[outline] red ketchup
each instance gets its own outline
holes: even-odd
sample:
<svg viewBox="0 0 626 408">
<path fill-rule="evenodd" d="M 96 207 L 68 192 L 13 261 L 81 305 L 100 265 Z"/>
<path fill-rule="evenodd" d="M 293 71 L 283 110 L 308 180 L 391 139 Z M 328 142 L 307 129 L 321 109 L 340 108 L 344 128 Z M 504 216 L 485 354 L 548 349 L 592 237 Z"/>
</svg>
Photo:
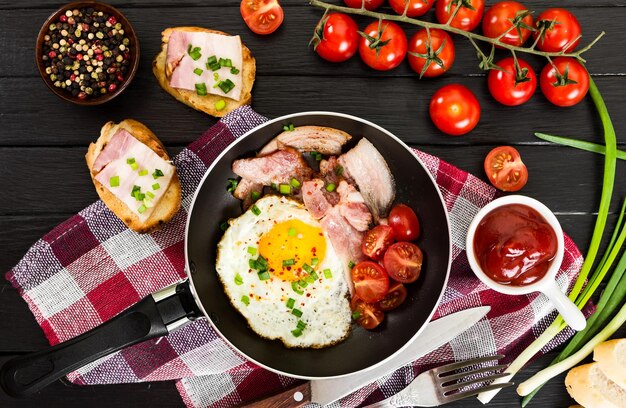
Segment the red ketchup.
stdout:
<svg viewBox="0 0 626 408">
<path fill-rule="evenodd" d="M 485 216 L 477 227 L 474 238 L 474 251 L 479 264 L 485 274 L 498 283 L 516 286 L 522 286 L 531 284 L 545 276 L 551 263 L 557 253 L 557 237 L 552 227 L 538 212 L 529 206 L 518 204 L 510 204 L 494 209 Z"/>
</svg>

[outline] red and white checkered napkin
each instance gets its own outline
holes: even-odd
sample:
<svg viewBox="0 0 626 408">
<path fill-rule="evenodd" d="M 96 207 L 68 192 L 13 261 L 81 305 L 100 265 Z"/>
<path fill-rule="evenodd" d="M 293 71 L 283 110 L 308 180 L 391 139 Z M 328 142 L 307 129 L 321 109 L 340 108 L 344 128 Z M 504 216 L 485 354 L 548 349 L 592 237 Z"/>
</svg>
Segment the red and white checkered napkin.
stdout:
<svg viewBox="0 0 626 408">
<path fill-rule="evenodd" d="M 229 143 L 266 120 L 247 106 L 230 113 L 174 159 L 183 187 L 182 209 L 163 230 L 149 235 L 140 235 L 131 231 L 99 201 L 86 208 L 54 229 L 35 244 L 24 257 L 6 276 L 28 304 L 51 344 L 67 340 L 109 319 L 147 295 L 184 277 L 184 227 L 192 195 L 208 166 Z M 493 307 L 488 317 L 451 342 L 417 361 L 344 398 L 337 406 L 356 406 L 362 403 L 371 403 L 395 393 L 404 387 L 421 371 L 431 366 L 481 355 L 504 353 L 510 361 L 544 329 L 554 316 L 545 297 L 534 295 L 513 297 L 496 293 L 479 282 L 470 271 L 464 251 L 466 228 L 476 212 L 495 197 L 495 190 L 477 178 L 423 152 L 415 151 L 439 184 L 449 213 L 452 228 L 453 258 L 449 284 L 435 318 L 463 309 L 483 305 Z M 266 371 L 247 361 L 226 345 L 202 318 L 163 338 L 138 344 L 99 360 L 70 374 L 68 378 L 76 384 L 101 384 L 175 379 L 185 404 L 190 407 L 227 407 L 276 391 L 296 381 Z M 565 236 L 565 255 L 559 278 L 560 287 L 568 287 L 580 268 L 582 257 L 574 243 Z M 571 336 L 571 331 L 564 331 L 544 352 Z"/>
</svg>

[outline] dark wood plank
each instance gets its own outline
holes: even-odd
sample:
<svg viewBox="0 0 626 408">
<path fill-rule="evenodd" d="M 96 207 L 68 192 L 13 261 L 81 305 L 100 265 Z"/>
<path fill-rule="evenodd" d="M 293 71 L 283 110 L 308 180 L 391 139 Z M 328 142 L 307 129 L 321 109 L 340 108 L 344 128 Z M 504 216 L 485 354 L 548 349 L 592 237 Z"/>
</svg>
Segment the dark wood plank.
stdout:
<svg viewBox="0 0 626 408">
<path fill-rule="evenodd" d="M 559 108 L 552 105 L 538 91 L 530 103 L 517 107 L 504 107 L 491 98 L 484 80 L 470 77 L 458 78 L 445 77 L 436 81 L 420 81 L 416 78 L 372 78 L 365 83 L 363 78 L 332 77 L 260 76 L 255 84 L 253 106 L 259 113 L 272 117 L 300 111 L 319 110 L 342 112 L 362 117 L 388 129 L 409 143 L 441 145 L 510 144 L 545 144 L 533 136 L 534 130 L 603 142 L 602 129 L 590 97 L 572 108 Z M 128 90 L 112 103 L 101 107 L 79 107 L 60 100 L 46 89 L 39 79 L 0 78 L 0 94 L 14 97 L 0 99 L 0 127 L 2 131 L 0 146 L 58 146 L 67 145 L 86 146 L 98 137 L 102 125 L 109 120 L 117 121 L 130 117 L 145 123 L 167 144 L 186 144 L 194 140 L 216 120 L 179 103 L 158 86 L 151 74 L 138 77 Z M 442 86 L 450 83 L 462 83 L 474 91 L 479 99 L 482 108 L 481 121 L 475 130 L 463 137 L 447 137 L 435 128 L 428 116 L 428 104 L 433 93 Z M 622 104 L 624 78 L 598 77 L 596 81 L 604 97 L 615 126 L 620 143 L 626 143 L 626 105 Z"/>
<path fill-rule="evenodd" d="M 149 73 L 152 59 L 160 50 L 161 32 L 164 28 L 182 25 L 195 25 L 208 27 L 240 35 L 257 59 L 257 72 L 261 75 L 314 75 L 318 76 L 339 75 L 347 77 L 364 76 L 416 76 L 406 62 L 391 72 L 381 73 L 368 68 L 356 57 L 346 63 L 338 64 L 328 63 L 317 56 L 308 46 L 314 28 L 322 14 L 322 10 L 307 6 L 288 7 L 283 26 L 271 36 L 258 36 L 251 33 L 241 18 L 238 7 L 207 7 L 189 8 L 178 6 L 163 10 L 156 8 L 133 8 L 123 9 L 138 34 L 142 50 L 141 69 L 142 73 Z M 7 10 L 0 13 L 0 46 L 4 50 L 0 57 L 0 76 L 38 76 L 34 60 L 34 43 L 40 27 L 52 10 L 48 9 L 35 9 L 25 13 L 21 10 Z M 590 41 L 603 30 L 608 34 L 587 55 L 590 72 L 597 74 L 613 74 L 626 73 L 626 61 L 617 50 L 622 49 L 626 30 L 621 22 L 626 20 L 626 8 L 589 7 L 574 10 L 584 30 L 583 44 Z M 454 77 L 480 74 L 474 49 L 464 38 L 455 38 L 457 54 L 455 65 L 448 75 Z M 522 57 L 529 60 L 537 71 L 545 65 L 545 59 Z M 373 20 L 359 17 L 357 21 L 362 29 Z M 409 36 L 418 31 L 415 26 L 407 26 L 406 31 Z M 434 14 L 430 13 L 426 18 L 432 20 Z M 503 50 L 500 55 L 507 55 Z"/>
</svg>

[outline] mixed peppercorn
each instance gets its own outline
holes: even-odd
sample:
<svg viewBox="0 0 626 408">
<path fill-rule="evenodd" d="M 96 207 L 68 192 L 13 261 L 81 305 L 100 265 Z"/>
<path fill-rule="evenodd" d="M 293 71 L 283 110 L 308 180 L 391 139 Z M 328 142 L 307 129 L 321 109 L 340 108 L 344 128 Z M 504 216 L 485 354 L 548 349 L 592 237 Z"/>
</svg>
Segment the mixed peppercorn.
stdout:
<svg viewBox="0 0 626 408">
<path fill-rule="evenodd" d="M 130 42 L 121 23 L 111 14 L 89 7 L 77 9 L 68 10 L 55 21 L 50 24 L 44 39 L 41 58 L 44 62 L 46 75 L 56 87 L 64 89 L 78 99 L 94 98 L 113 92 L 123 83 L 129 72 L 131 55 Z"/>
</svg>

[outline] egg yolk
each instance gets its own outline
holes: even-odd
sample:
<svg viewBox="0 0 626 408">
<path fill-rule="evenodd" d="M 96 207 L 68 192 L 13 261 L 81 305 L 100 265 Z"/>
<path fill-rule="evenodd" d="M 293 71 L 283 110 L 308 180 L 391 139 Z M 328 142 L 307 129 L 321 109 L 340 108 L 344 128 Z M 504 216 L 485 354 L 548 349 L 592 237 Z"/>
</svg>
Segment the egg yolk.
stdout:
<svg viewBox="0 0 626 408">
<path fill-rule="evenodd" d="M 289 220 L 274 225 L 269 231 L 262 235 L 259 244 L 259 252 L 268 262 L 269 272 L 281 279 L 287 281 L 297 281 L 307 276 L 307 272 L 302 268 L 305 263 L 314 268 L 316 264 L 321 264 L 324 258 L 326 250 L 326 241 L 321 229 L 298 220 Z"/>
</svg>

